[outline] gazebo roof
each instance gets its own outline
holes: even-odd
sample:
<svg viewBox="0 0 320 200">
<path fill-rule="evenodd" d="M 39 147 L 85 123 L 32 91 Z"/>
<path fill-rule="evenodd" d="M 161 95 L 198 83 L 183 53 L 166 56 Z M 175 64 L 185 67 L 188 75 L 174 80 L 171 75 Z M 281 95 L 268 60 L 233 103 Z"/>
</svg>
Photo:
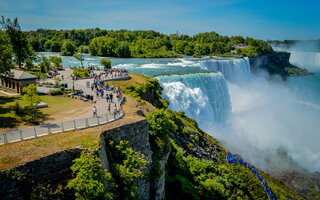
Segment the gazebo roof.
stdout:
<svg viewBox="0 0 320 200">
<path fill-rule="evenodd" d="M 13 75 L 14 76 L 5 76 L 7 77 L 18 80 L 36 79 L 38 77 L 34 75 L 26 72 L 24 71 L 13 69 L 11 71 Z"/>
</svg>

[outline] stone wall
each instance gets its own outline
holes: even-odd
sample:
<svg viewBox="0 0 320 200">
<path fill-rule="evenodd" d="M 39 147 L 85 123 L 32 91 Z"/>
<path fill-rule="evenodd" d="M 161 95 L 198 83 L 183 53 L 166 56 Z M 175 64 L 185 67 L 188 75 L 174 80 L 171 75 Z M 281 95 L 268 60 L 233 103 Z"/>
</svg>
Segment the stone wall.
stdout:
<svg viewBox="0 0 320 200">
<path fill-rule="evenodd" d="M 73 163 L 72 161 L 76 158 L 80 157 L 82 149 L 72 149 L 56 153 L 40 159 L 32 161 L 20 166 L 10 170 L 0 172 L 0 194 L 1 200 L 7 200 L 30 199 L 30 195 L 33 189 L 39 184 L 47 184 L 54 185 L 57 183 L 64 182 L 68 176 L 72 173 L 70 169 Z"/>
<path fill-rule="evenodd" d="M 129 146 L 135 151 L 140 152 L 144 154 L 147 161 L 147 166 L 143 173 L 147 174 L 150 170 L 152 161 L 152 153 L 149 141 L 149 134 L 148 132 L 149 128 L 147 120 L 143 120 L 130 124 L 125 125 L 112 129 L 104 131 L 100 136 L 101 142 L 101 147 L 100 158 L 102 161 L 105 168 L 109 170 L 109 162 L 107 157 L 107 153 L 105 151 L 105 146 L 106 140 L 112 139 L 113 140 L 125 140 L 129 142 Z M 146 178 L 137 180 L 138 186 L 137 195 L 138 199 L 145 200 L 150 199 L 150 183 L 147 177 Z"/>
</svg>

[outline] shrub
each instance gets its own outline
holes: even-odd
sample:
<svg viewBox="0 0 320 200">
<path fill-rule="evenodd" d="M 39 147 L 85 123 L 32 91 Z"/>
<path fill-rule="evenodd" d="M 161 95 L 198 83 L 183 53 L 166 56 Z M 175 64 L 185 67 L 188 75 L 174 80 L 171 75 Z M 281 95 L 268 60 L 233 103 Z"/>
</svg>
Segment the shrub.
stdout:
<svg viewBox="0 0 320 200">
<path fill-rule="evenodd" d="M 106 146 L 106 150 L 109 161 L 111 163 L 111 167 L 110 167 L 112 175 L 115 180 L 117 185 L 118 185 L 117 190 L 119 191 L 120 199 L 135 199 L 135 192 L 137 189 L 137 185 L 136 178 L 142 178 L 144 174 L 142 170 L 146 167 L 147 162 L 144 155 L 139 152 L 134 152 L 131 147 L 128 146 L 128 141 L 115 141 L 109 140 L 109 142 Z"/>
<path fill-rule="evenodd" d="M 64 93 L 59 89 L 53 89 L 49 90 L 50 95 L 54 96 L 57 95 L 61 95 Z"/>
<path fill-rule="evenodd" d="M 60 89 L 62 92 L 65 91 L 65 88 L 62 86 L 61 85 Z"/>
<path fill-rule="evenodd" d="M 71 168 L 75 177 L 74 179 L 70 180 L 67 186 L 69 189 L 73 189 L 75 191 L 75 195 L 77 200 L 103 199 L 113 199 L 113 193 L 106 193 L 104 186 L 104 181 L 112 181 L 111 174 L 104 169 L 103 170 L 101 161 L 96 156 L 89 152 L 83 151 L 81 154 L 80 158 L 78 158 L 73 161 L 74 163 Z"/>
<path fill-rule="evenodd" d="M 74 71 L 72 75 L 77 77 L 78 78 L 85 78 L 90 76 L 88 72 L 89 71 L 80 71 L 76 70 L 78 71 Z"/>
</svg>

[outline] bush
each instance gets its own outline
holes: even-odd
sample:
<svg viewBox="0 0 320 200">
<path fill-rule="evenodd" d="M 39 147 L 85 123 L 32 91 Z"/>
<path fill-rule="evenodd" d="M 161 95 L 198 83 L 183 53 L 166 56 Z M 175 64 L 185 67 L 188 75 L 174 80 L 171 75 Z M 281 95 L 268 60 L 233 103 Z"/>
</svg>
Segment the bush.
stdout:
<svg viewBox="0 0 320 200">
<path fill-rule="evenodd" d="M 71 169 L 76 177 L 70 181 L 67 186 L 69 189 L 73 189 L 75 191 L 75 195 L 77 200 L 103 199 L 113 199 L 113 193 L 105 193 L 104 182 L 107 181 L 111 181 L 112 179 L 111 174 L 102 168 L 102 164 L 100 160 L 96 156 L 89 152 L 83 151 L 81 154 L 80 158 L 73 160 L 74 164 Z"/>
<path fill-rule="evenodd" d="M 59 89 L 53 89 L 49 90 L 50 95 L 54 96 L 57 95 L 61 95 L 64 93 Z"/>
<path fill-rule="evenodd" d="M 137 189 L 137 183 L 136 179 L 144 177 L 143 171 L 146 167 L 147 162 L 143 153 L 133 151 L 133 149 L 128 145 L 128 141 L 115 141 L 109 140 L 108 145 L 106 145 L 106 150 L 109 161 L 111 165 L 110 168 L 113 177 L 117 186 L 117 191 L 119 192 L 120 198 L 118 199 L 135 199 L 135 193 Z"/>
<path fill-rule="evenodd" d="M 62 85 L 62 87 L 60 87 L 60 89 L 63 93 L 65 90 L 65 89 Z"/>
<path fill-rule="evenodd" d="M 86 71 L 74 71 L 73 74 L 73 76 L 76 76 L 78 78 L 85 78 L 90 76 L 88 72 Z"/>
</svg>

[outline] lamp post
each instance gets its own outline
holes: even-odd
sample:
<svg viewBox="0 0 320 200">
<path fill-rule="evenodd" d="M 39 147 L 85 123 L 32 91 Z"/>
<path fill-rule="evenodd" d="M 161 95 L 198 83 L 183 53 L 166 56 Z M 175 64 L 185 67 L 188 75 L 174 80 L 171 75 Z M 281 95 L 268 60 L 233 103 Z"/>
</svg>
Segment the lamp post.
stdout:
<svg viewBox="0 0 320 200">
<path fill-rule="evenodd" d="M 76 77 L 74 74 L 73 79 L 73 95 L 75 90 L 74 87 L 74 81 Z"/>
</svg>

